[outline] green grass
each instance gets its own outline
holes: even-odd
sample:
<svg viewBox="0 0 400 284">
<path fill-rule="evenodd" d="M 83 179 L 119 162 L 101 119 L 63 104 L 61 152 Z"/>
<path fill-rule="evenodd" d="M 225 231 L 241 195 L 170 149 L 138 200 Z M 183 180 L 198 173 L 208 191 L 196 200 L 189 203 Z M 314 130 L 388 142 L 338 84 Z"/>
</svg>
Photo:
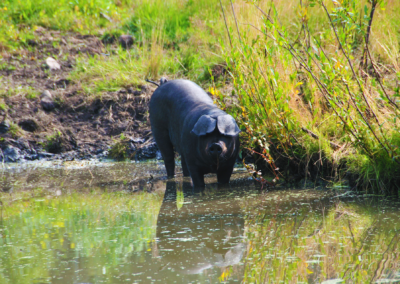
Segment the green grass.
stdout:
<svg viewBox="0 0 400 284">
<path fill-rule="evenodd" d="M 127 20 L 119 26 L 108 31 L 102 36 L 106 41 L 122 34 L 130 34 L 134 36 L 137 44 L 130 50 L 108 48 L 109 56 L 78 60 L 76 70 L 71 76 L 71 80 L 78 80 L 88 89 L 86 93 L 95 92 L 100 93 L 110 91 L 115 91 L 121 88 L 144 83 L 145 78 L 157 78 L 163 75 L 173 78 L 179 78 L 184 77 L 199 82 L 210 83 L 209 69 L 216 64 L 221 63 L 223 59 L 220 54 L 219 41 L 225 36 L 224 23 L 220 21 L 219 2 L 209 0 L 205 1 L 193 1 L 171 0 L 165 1 L 154 0 L 143 3 L 136 3 L 134 16 Z"/>
<path fill-rule="evenodd" d="M 4 102 L 0 102 L 0 110 L 5 111 L 9 108 L 8 107 Z"/>
<path fill-rule="evenodd" d="M 130 14 L 134 1 L 126 0 L 122 1 L 104 0 L 75 0 L 71 1 L 67 0 L 56 1 L 48 0 L 28 0 L 24 1 L 16 0 L 4 0 L 0 5 L 0 50 L 11 49 L 27 46 L 27 40 L 35 38 L 34 31 L 39 27 L 43 27 L 54 30 L 67 31 L 75 31 L 84 34 L 91 34 L 99 32 L 100 30 L 114 25 Z M 109 17 L 113 22 L 111 22 L 105 17 Z"/>
<path fill-rule="evenodd" d="M 17 138 L 21 136 L 22 136 L 23 132 L 23 130 L 16 124 L 12 122 L 10 122 L 10 126 L 8 132 L 13 136 L 11 137 Z"/>
<path fill-rule="evenodd" d="M 122 133 L 118 139 L 113 139 L 113 145 L 112 145 L 110 150 L 109 151 L 109 157 L 118 160 L 126 160 L 128 157 L 129 144 L 129 139 L 126 138 Z"/>
<path fill-rule="evenodd" d="M 44 144 L 45 149 L 51 153 L 59 153 L 61 148 L 63 147 L 63 142 L 62 138 L 63 134 L 59 131 L 58 130 L 53 132 L 53 134 L 46 136 L 46 141 Z"/>
<path fill-rule="evenodd" d="M 0 98 L 12 97 L 17 96 L 26 97 L 27 99 L 34 100 L 38 98 L 40 93 L 40 92 L 32 87 L 28 86 L 21 86 L 17 87 L 8 89 L 0 89 Z"/>
</svg>

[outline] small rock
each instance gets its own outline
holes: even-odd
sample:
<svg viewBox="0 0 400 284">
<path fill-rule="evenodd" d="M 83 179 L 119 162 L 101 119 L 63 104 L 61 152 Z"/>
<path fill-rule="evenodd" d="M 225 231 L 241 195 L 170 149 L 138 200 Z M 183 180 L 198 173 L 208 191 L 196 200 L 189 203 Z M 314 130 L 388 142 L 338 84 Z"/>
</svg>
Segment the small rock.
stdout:
<svg viewBox="0 0 400 284">
<path fill-rule="evenodd" d="M 33 132 L 37 130 L 38 129 L 38 125 L 35 120 L 31 119 L 27 119 L 19 122 L 18 125 L 24 130 L 29 132 Z"/>
<path fill-rule="evenodd" d="M 54 154 L 46 152 L 38 152 L 37 154 L 39 159 L 44 158 L 50 158 L 54 157 Z"/>
<path fill-rule="evenodd" d="M 0 124 L 0 134 L 3 134 L 9 131 L 10 125 L 6 120 L 3 120 Z"/>
<path fill-rule="evenodd" d="M 133 44 L 134 42 L 134 38 L 130 35 L 121 35 L 119 38 L 119 42 L 122 47 L 126 49 L 130 48 Z"/>
<path fill-rule="evenodd" d="M 142 93 L 147 93 L 148 90 L 149 92 L 149 87 L 146 85 L 142 85 L 141 88 Z"/>
<path fill-rule="evenodd" d="M 31 148 L 30 147 L 29 143 L 26 139 L 22 138 L 20 138 L 16 141 L 16 145 L 19 149 L 23 149 L 27 150 Z"/>
<path fill-rule="evenodd" d="M 136 160 L 140 160 L 156 158 L 157 156 L 157 151 L 159 151 L 159 150 L 155 142 L 152 142 L 144 147 L 137 150 L 136 153 L 135 158 Z"/>
<path fill-rule="evenodd" d="M 97 128 L 100 124 L 101 126 L 101 121 L 98 119 L 93 122 L 93 127 Z"/>
<path fill-rule="evenodd" d="M 60 64 L 53 58 L 52 57 L 48 57 L 46 60 L 46 62 L 47 66 L 51 69 L 49 70 L 60 70 L 61 68 Z"/>
<path fill-rule="evenodd" d="M 12 146 L 7 146 L 2 152 L 2 160 L 5 162 L 16 162 L 21 159 L 20 152 L 21 151 L 17 148 Z"/>
<path fill-rule="evenodd" d="M 145 142 L 145 139 L 140 137 L 136 138 L 130 138 L 130 142 L 137 143 L 141 144 Z"/>
<path fill-rule="evenodd" d="M 45 90 L 41 95 L 41 102 L 40 100 L 41 105 L 44 110 L 49 111 L 53 110 L 55 108 L 55 104 L 52 98 L 52 97 L 51 93 L 47 90 Z"/>
<path fill-rule="evenodd" d="M 24 159 L 25 158 L 27 160 L 31 161 L 39 159 L 39 156 L 36 154 L 28 154 L 30 155 L 25 155 Z"/>
<path fill-rule="evenodd" d="M 46 90 L 40 95 L 40 99 L 42 99 L 46 98 L 52 100 L 53 100 L 53 96 L 51 94 L 48 90 Z"/>
<path fill-rule="evenodd" d="M 46 90 L 43 92 L 42 93 L 40 97 L 41 99 L 46 98 L 52 99 L 52 97 L 51 93 L 47 90 Z"/>
<path fill-rule="evenodd" d="M 61 79 L 55 82 L 55 85 L 60 88 L 64 88 L 64 89 L 70 84 L 70 80 L 68 79 L 62 78 L 64 79 Z"/>
<path fill-rule="evenodd" d="M 27 39 L 27 44 L 30 46 L 37 46 L 37 42 L 35 40 L 31 39 L 29 39 L 28 41 Z"/>
<path fill-rule="evenodd" d="M 42 33 L 46 31 L 47 30 L 43 27 L 39 26 L 35 28 L 35 32 L 40 33 Z"/>
<path fill-rule="evenodd" d="M 130 154 L 134 153 L 137 149 L 136 145 L 135 144 L 135 143 L 130 142 L 129 145 L 129 152 L 128 150 L 129 154 Z"/>
</svg>

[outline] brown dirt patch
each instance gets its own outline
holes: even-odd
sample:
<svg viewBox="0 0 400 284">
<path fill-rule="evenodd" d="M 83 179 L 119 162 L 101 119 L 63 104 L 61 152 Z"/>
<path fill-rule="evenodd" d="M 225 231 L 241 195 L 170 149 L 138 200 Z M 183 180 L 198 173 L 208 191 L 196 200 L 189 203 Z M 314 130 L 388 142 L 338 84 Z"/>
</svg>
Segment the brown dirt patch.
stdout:
<svg viewBox="0 0 400 284">
<path fill-rule="evenodd" d="M 84 36 L 74 33 L 61 33 L 57 31 L 49 31 L 42 29 L 37 33 L 37 38 L 29 42 L 28 47 L 13 54 L 3 52 L 0 56 L 0 103 L 6 105 L 5 109 L 0 108 L 0 122 L 4 119 L 21 128 L 15 133 L 10 131 L 1 135 L 0 146 L 3 148 L 10 144 L 18 147 L 21 141 L 31 149 L 39 149 L 44 148 L 48 151 L 55 153 L 76 150 L 86 153 L 93 153 L 100 149 L 107 149 L 113 142 L 113 137 L 123 133 L 127 137 L 144 137 L 147 141 L 151 135 L 148 117 L 148 102 L 154 86 L 148 87 L 133 93 L 128 90 L 107 93 L 100 98 L 89 98 L 82 94 L 80 85 L 70 80 L 68 76 L 73 69 L 78 56 L 91 56 L 104 53 L 104 46 L 98 37 L 90 35 Z M 45 111 L 40 103 L 40 95 L 45 89 L 50 91 L 56 107 L 50 111 Z M 54 57 L 61 66 L 60 70 L 49 70 L 45 62 L 47 57 Z M 53 139 L 54 144 L 53 148 L 47 144 Z"/>
</svg>

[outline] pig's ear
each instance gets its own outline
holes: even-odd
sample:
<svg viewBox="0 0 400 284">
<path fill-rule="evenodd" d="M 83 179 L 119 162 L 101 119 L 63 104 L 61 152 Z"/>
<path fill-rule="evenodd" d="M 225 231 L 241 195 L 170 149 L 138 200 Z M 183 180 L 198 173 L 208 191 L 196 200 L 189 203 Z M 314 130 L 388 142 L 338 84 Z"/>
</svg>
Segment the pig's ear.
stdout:
<svg viewBox="0 0 400 284">
<path fill-rule="evenodd" d="M 208 115 L 202 115 L 196 123 L 193 128 L 191 132 L 198 136 L 207 135 L 205 134 L 210 133 L 214 131 L 215 130 L 217 121 L 213 118 Z"/>
<path fill-rule="evenodd" d="M 240 130 L 234 119 L 231 115 L 223 115 L 217 117 L 217 126 L 220 133 L 224 135 L 231 136 L 236 136 L 238 133 L 239 135 Z"/>
</svg>

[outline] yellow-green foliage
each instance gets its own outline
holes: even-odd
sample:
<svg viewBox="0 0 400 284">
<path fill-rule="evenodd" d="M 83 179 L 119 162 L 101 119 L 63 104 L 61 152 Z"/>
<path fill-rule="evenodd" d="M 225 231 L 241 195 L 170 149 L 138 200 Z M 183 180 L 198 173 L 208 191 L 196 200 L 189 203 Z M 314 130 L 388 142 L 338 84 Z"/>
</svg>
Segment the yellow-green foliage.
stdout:
<svg viewBox="0 0 400 284">
<path fill-rule="evenodd" d="M 82 0 L 76 1 L 62 0 L 58 1 L 46 0 L 5 0 L 0 2 L 0 49 L 8 47 L 17 47 L 34 37 L 33 31 L 39 26 L 61 31 L 71 30 L 78 31 L 85 34 L 93 33 L 93 31 L 111 24 L 106 17 L 110 17 L 114 21 L 118 22 L 129 14 L 130 10 L 133 6 L 134 1 L 92 0 Z"/>
<path fill-rule="evenodd" d="M 15 138 L 19 137 L 23 135 L 23 131 L 18 125 L 13 122 L 10 122 L 9 133 Z"/>
<path fill-rule="evenodd" d="M 220 17 L 220 7 L 218 2 L 212 0 L 200 1 L 169 0 L 165 1 L 157 0 L 151 0 L 135 4 L 134 15 L 129 18 L 117 29 L 103 35 L 107 39 L 116 34 L 126 33 L 134 36 L 137 44 L 130 50 L 117 49 L 108 51 L 109 56 L 102 55 L 88 60 L 78 60 L 76 72 L 71 75 L 72 80 L 82 82 L 83 86 L 87 88 L 87 92 L 97 91 L 98 92 L 119 90 L 122 86 L 143 83 L 146 77 L 157 78 L 162 75 L 167 75 L 170 79 L 184 77 L 199 82 L 210 78 L 208 68 L 224 60 L 220 55 L 219 41 L 226 36 L 223 22 Z M 224 6 L 229 1 L 223 0 Z"/>
<path fill-rule="evenodd" d="M 128 158 L 129 143 L 129 139 L 126 139 L 126 138 L 122 133 L 118 140 L 116 139 L 112 141 L 114 142 L 109 152 L 109 156 L 114 159 L 119 160 L 124 160 Z"/>
<path fill-rule="evenodd" d="M 268 151 L 268 147 L 258 141 L 265 137 L 287 155 L 305 161 L 304 157 L 319 153 L 332 164 L 345 163 L 355 173 L 369 172 L 368 176 L 362 176 L 361 180 L 371 178 L 371 169 L 375 176 L 379 176 L 382 186 L 372 185 L 381 190 L 395 189 L 396 181 L 400 181 L 400 141 L 397 137 L 400 130 L 399 118 L 400 112 L 399 88 L 394 81 L 400 78 L 399 63 L 393 60 L 393 55 L 398 54 L 399 20 L 393 13 L 400 8 L 399 1 L 378 1 L 373 19 L 368 50 L 364 49 L 371 7 L 370 1 L 357 0 L 327 1 L 308 1 L 264 1 L 258 9 L 254 4 L 241 2 L 236 4 L 237 21 L 248 25 L 239 27 L 241 38 L 231 30 L 233 48 L 225 42 L 225 57 L 233 78 L 237 103 L 231 106 L 231 111 L 246 131 L 244 135 L 245 145 L 261 147 Z M 353 154 L 368 162 L 359 164 L 356 159 L 348 157 Z M 304 128 L 317 134 L 320 139 L 311 138 Z M 235 28 L 233 15 L 229 15 L 229 27 Z M 222 105 L 231 98 L 219 98 Z M 332 146 L 331 141 L 340 147 Z M 364 66 L 367 58 L 368 66 Z"/>
</svg>

